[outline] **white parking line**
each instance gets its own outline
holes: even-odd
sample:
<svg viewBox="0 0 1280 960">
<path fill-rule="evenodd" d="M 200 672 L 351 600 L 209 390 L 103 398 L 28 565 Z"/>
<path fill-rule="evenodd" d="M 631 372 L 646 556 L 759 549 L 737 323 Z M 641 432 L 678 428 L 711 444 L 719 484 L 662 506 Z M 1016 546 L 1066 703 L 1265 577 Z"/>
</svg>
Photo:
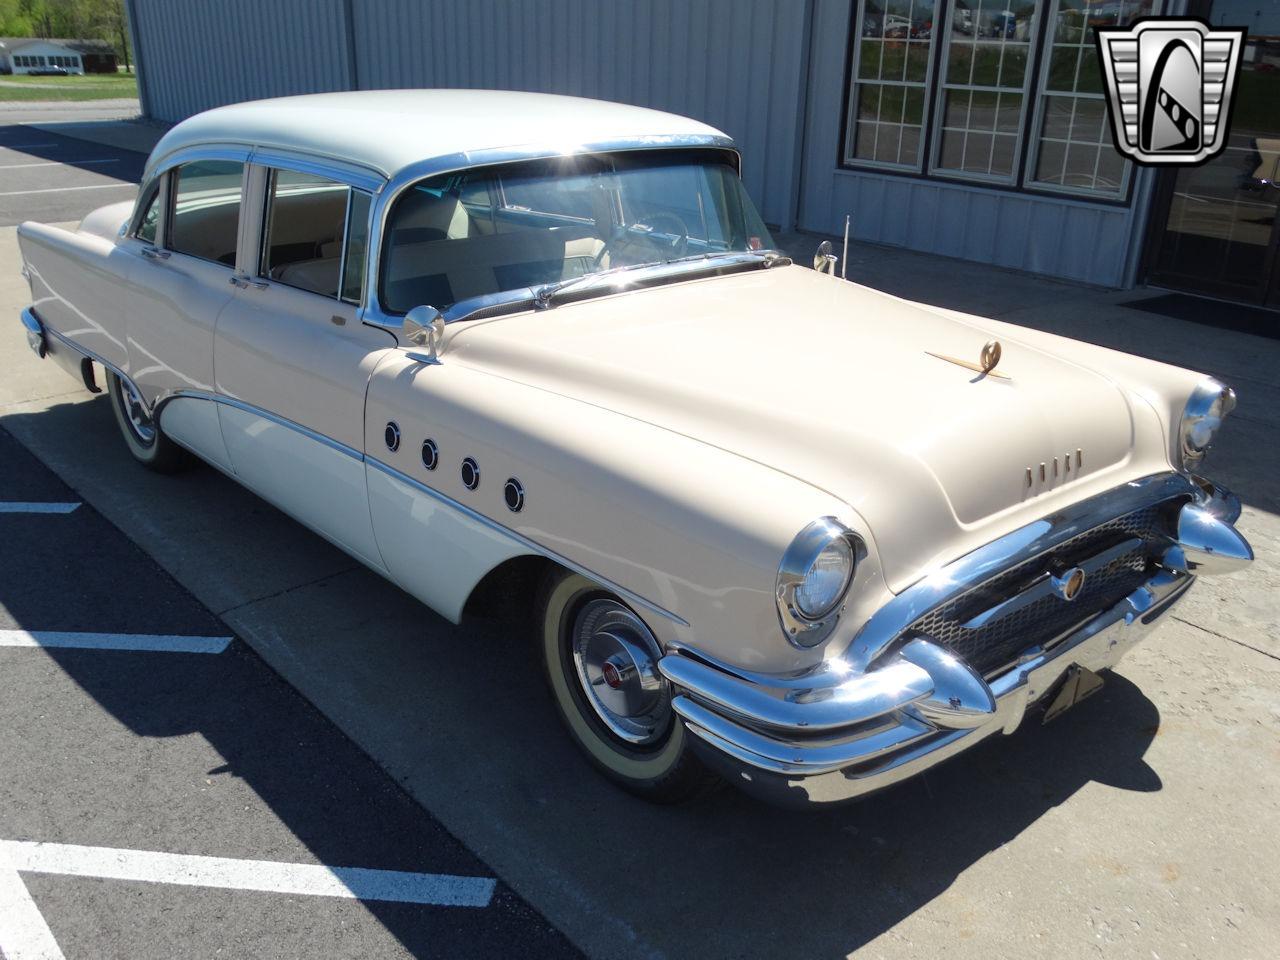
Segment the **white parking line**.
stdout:
<svg viewBox="0 0 1280 960">
<path fill-rule="evenodd" d="M 77 502 L 72 503 L 34 502 L 0 502 L 0 513 L 70 514 L 82 505 Z"/>
<path fill-rule="evenodd" d="M 138 184 L 121 182 L 122 183 L 77 186 L 19 191 L 0 192 L 0 197 L 4 197 L 66 192 L 127 187 L 136 190 Z"/>
<path fill-rule="evenodd" d="M 489 907 L 497 881 L 491 878 L 247 860 L 26 841 L 0 841 L 0 954 L 7 960 L 63 960 L 64 956 L 19 875 L 23 872 L 272 893 L 475 908 Z"/>
<path fill-rule="evenodd" d="M 118 158 L 84 159 L 76 160 L 72 159 L 54 162 L 40 162 L 13 164 L 0 164 L 0 169 L 22 169 L 42 167 L 70 165 L 78 166 L 107 164 L 120 162 Z"/>
<path fill-rule="evenodd" d="M 203 654 L 218 654 L 224 651 L 231 641 L 231 637 L 204 637 L 163 635 L 56 632 L 30 632 L 22 630 L 0 630 L 0 647 L 29 647 L 148 652 L 165 652 Z"/>
<path fill-rule="evenodd" d="M 8 960 L 65 960 L 53 935 L 13 864 L 9 863 L 4 849 L 0 846 L 0 954 Z"/>
<path fill-rule="evenodd" d="M 12 869 L 23 872 L 298 895 L 478 908 L 488 907 L 497 882 L 492 878 L 361 868 L 249 860 L 28 841 L 0 841 L 0 855 Z"/>
</svg>

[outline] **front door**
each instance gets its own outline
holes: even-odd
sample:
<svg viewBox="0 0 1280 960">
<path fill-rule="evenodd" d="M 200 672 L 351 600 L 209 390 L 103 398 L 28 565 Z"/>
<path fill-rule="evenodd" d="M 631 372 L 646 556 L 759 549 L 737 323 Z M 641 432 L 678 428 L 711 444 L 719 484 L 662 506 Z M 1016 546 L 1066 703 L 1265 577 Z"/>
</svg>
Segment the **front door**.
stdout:
<svg viewBox="0 0 1280 960">
<path fill-rule="evenodd" d="M 1227 145 L 1223 153 L 1203 165 L 1170 172 L 1153 211 L 1155 248 L 1148 277 L 1152 283 L 1280 309 L 1280 108 L 1280 6 L 1217 0 L 1208 12 L 1213 25 L 1248 27 L 1248 35 L 1236 88 Z"/>
<path fill-rule="evenodd" d="M 248 246 L 259 250 L 251 264 L 235 277 L 236 294 L 218 317 L 214 341 L 214 358 L 222 433 L 235 474 L 247 486 L 373 568 L 383 569 L 372 531 L 364 474 L 364 409 L 366 389 L 375 365 L 396 342 L 387 331 L 361 324 L 358 315 L 364 244 L 368 223 L 368 195 L 326 177 L 255 166 L 251 169 L 248 209 L 264 212 Z"/>
</svg>

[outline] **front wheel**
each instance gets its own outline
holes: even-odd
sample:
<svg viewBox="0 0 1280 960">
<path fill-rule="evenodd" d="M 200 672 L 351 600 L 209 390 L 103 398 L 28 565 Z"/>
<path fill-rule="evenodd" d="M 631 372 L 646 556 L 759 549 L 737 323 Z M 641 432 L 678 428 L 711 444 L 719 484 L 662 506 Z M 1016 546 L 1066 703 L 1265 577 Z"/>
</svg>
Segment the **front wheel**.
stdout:
<svg viewBox="0 0 1280 960">
<path fill-rule="evenodd" d="M 189 465 L 190 459 L 186 451 L 162 433 L 158 425 L 148 413 L 141 397 L 129 382 L 108 369 L 106 373 L 109 397 L 115 417 L 129 451 L 137 462 L 158 473 L 173 473 Z"/>
<path fill-rule="evenodd" d="M 555 704 L 573 739 L 598 769 L 629 792 L 658 803 L 677 803 L 707 792 L 719 782 L 690 750 L 684 725 L 671 708 L 670 685 L 656 669 L 661 647 L 640 618 L 618 598 L 581 575 L 561 570 L 549 578 L 543 590 L 542 654 L 545 671 Z"/>
</svg>

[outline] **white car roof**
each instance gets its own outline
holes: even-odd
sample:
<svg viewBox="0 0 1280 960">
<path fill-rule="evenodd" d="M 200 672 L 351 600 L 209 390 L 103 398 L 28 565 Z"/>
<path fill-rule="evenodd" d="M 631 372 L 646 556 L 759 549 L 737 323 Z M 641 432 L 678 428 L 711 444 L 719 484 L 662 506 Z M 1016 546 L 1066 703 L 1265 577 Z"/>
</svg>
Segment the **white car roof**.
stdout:
<svg viewBox="0 0 1280 960">
<path fill-rule="evenodd" d="M 176 151 L 203 145 L 232 144 L 295 152 L 357 164 L 390 178 L 407 167 L 427 160 L 511 149 L 514 155 L 553 156 L 587 145 L 624 147 L 688 145 L 702 141 L 728 146 L 732 141 L 721 131 L 692 119 L 645 108 L 591 99 L 515 91 L 444 89 L 410 89 L 327 93 L 246 102 L 213 109 L 180 122 L 159 141 L 148 162 L 148 171 Z"/>
</svg>

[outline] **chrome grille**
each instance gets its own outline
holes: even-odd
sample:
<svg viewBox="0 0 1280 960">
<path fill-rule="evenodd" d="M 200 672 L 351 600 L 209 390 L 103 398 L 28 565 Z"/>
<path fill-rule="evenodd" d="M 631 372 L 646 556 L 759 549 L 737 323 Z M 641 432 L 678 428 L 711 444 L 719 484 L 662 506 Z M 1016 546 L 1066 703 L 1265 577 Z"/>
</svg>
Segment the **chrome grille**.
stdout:
<svg viewBox="0 0 1280 960">
<path fill-rule="evenodd" d="M 1017 656 L 1030 646 L 1048 644 L 1124 598 L 1148 578 L 1155 558 L 1167 543 L 1174 529 L 1176 513 L 1184 501 L 1183 497 L 1147 506 L 1081 533 L 1049 551 L 1016 566 L 917 619 L 904 633 L 904 637 L 926 635 L 948 646 L 986 678 L 997 674 L 1016 660 Z M 1074 601 L 1067 602 L 1054 595 L 1045 596 L 1017 610 L 971 630 L 963 625 L 980 613 L 1028 588 L 1050 568 L 1068 568 L 1126 540 L 1137 538 L 1142 543 L 1089 575 L 1084 588 Z"/>
</svg>

